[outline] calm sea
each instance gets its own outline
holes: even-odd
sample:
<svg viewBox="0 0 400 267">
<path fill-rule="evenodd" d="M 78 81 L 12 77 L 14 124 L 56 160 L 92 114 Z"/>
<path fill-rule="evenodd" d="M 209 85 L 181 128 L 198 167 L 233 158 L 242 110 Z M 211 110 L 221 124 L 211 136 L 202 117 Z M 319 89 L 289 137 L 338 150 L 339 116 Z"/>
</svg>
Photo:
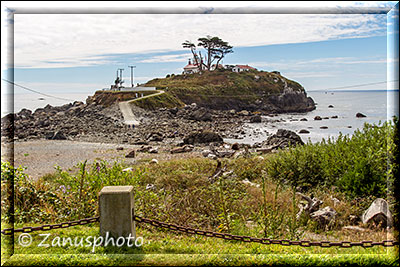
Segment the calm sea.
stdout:
<svg viewBox="0 0 400 267">
<path fill-rule="evenodd" d="M 11 112 L 12 112 L 12 108 L 10 103 L 14 103 L 14 112 L 17 113 L 24 108 L 34 111 L 38 108 L 42 108 L 49 104 L 53 106 L 59 106 L 77 101 L 85 102 L 87 97 L 95 93 L 80 93 L 58 94 L 51 94 L 58 98 L 49 97 L 37 94 L 31 93 L 26 94 L 5 95 L 7 107 L 2 107 L 1 114 L 2 112 L 2 117 Z"/>
<path fill-rule="evenodd" d="M 304 142 L 310 141 L 314 143 L 330 137 L 336 138 L 340 133 L 352 135 L 357 128 L 361 129 L 365 123 L 377 123 L 392 119 L 395 114 L 399 118 L 399 104 L 398 106 L 399 90 L 395 91 L 344 91 L 328 92 L 314 91 L 308 92 L 308 96 L 312 97 L 317 104 L 316 110 L 306 113 L 284 114 L 273 117 L 266 116 L 264 119 L 269 120 L 279 120 L 279 122 L 269 123 L 254 123 L 245 125 L 246 137 L 238 140 L 230 139 L 226 139 L 227 142 L 236 142 L 252 144 L 256 142 L 260 142 L 264 140 L 281 128 L 291 130 L 297 133 L 302 129 L 308 130 L 310 134 L 299 134 Z M 324 119 L 319 121 L 314 120 L 314 116 L 329 117 L 329 119 Z M 357 118 L 355 114 L 359 112 L 367 116 L 364 118 Z M 321 129 L 320 126 L 326 126 L 326 129 Z M 338 119 L 330 118 L 337 115 Z M 304 118 L 308 121 L 299 121 Z M 331 104 L 334 108 L 328 108 Z"/>
<path fill-rule="evenodd" d="M 356 128 L 361 128 L 365 122 L 370 123 L 377 123 L 392 119 L 393 114 L 399 116 L 399 107 L 398 103 L 399 91 L 340 91 L 332 92 L 310 91 L 307 96 L 312 97 L 317 104 L 316 110 L 307 113 L 285 114 L 272 117 L 266 116 L 264 120 L 280 120 L 277 122 L 269 123 L 269 122 L 245 124 L 246 137 L 242 139 L 224 139 L 228 142 L 236 142 L 252 144 L 256 142 L 261 142 L 281 128 L 291 130 L 297 133 L 302 129 L 308 130 L 310 134 L 299 134 L 305 143 L 309 140 L 313 143 L 329 137 L 337 137 L 340 132 L 344 134 L 352 134 Z M 85 102 L 86 98 L 93 94 L 85 93 L 83 94 L 59 94 L 55 95 L 66 100 L 52 98 L 35 94 L 19 94 L 7 99 L 7 102 L 14 102 L 14 112 L 19 112 L 23 107 L 33 111 L 38 108 L 42 108 L 48 104 L 55 106 L 66 104 L 76 100 Z M 362 118 L 355 118 L 358 112 L 365 114 L 368 117 Z M 329 117 L 320 121 L 314 120 L 314 116 Z M 2 117 L 8 113 L 2 109 Z M 326 129 L 321 129 L 320 126 L 326 126 Z M 308 121 L 299 121 L 304 118 Z M 336 119 L 330 118 L 336 115 Z M 330 104 L 334 108 L 329 108 Z"/>
</svg>

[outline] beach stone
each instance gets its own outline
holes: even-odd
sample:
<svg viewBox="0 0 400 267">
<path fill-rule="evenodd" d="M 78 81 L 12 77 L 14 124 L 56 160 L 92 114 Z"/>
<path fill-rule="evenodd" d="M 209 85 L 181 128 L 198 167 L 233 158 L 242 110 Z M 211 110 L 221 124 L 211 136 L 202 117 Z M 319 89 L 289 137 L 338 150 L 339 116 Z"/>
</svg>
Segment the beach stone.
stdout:
<svg viewBox="0 0 400 267">
<path fill-rule="evenodd" d="M 125 158 L 134 158 L 135 156 L 135 150 L 131 150 L 128 154 L 125 155 Z"/>
<path fill-rule="evenodd" d="M 148 135 L 146 139 L 146 140 L 151 141 L 155 141 L 155 142 L 159 141 L 163 141 L 164 138 L 162 134 L 158 132 L 153 132 L 149 134 Z"/>
<path fill-rule="evenodd" d="M 238 115 L 247 116 L 250 114 L 249 111 L 245 110 L 241 110 L 243 111 L 238 112 Z"/>
<path fill-rule="evenodd" d="M 193 111 L 188 117 L 189 119 L 197 121 L 212 121 L 212 117 L 209 111 L 206 109 L 202 107 L 197 110 Z"/>
<path fill-rule="evenodd" d="M 158 148 L 157 147 L 155 148 L 150 148 L 148 152 L 148 153 L 157 154 L 158 152 Z"/>
<path fill-rule="evenodd" d="M 305 129 L 302 129 L 298 132 L 301 134 L 306 134 L 311 133 L 309 131 Z"/>
<path fill-rule="evenodd" d="M 294 132 L 289 130 L 283 129 L 278 129 L 277 133 L 269 137 L 263 142 L 262 143 L 263 147 L 270 147 L 274 149 L 278 148 L 282 149 L 288 147 L 289 145 L 290 144 L 294 146 L 299 145 L 303 145 L 304 143 L 301 139 L 301 137 Z"/>
<path fill-rule="evenodd" d="M 334 108 L 334 106 L 333 105 L 329 105 L 328 108 Z"/>
<path fill-rule="evenodd" d="M 148 146 L 142 145 L 138 150 L 137 148 L 137 152 L 141 152 L 144 153 L 149 152 L 150 149 L 151 151 L 152 147 L 153 146 Z"/>
<path fill-rule="evenodd" d="M 367 116 L 361 113 L 356 113 L 356 117 L 359 118 L 367 117 Z"/>
<path fill-rule="evenodd" d="M 239 144 L 238 143 L 234 143 L 233 145 L 232 143 L 231 149 L 234 150 L 239 150 L 240 148 Z"/>
<path fill-rule="evenodd" d="M 157 159 L 153 159 L 148 163 L 153 164 L 158 164 L 158 160 Z"/>
<path fill-rule="evenodd" d="M 262 121 L 262 119 L 260 115 L 255 115 L 250 118 L 250 123 L 261 123 Z"/>
<path fill-rule="evenodd" d="M 181 153 L 190 152 L 195 148 L 191 145 L 186 145 L 182 147 L 178 147 L 171 149 L 170 153 L 172 154 Z"/>
<path fill-rule="evenodd" d="M 190 144 L 192 145 L 198 143 L 210 143 L 215 142 L 222 143 L 223 141 L 222 137 L 218 134 L 214 132 L 205 130 L 206 131 L 198 132 L 194 132 L 190 134 L 183 139 L 184 144 Z"/>
<path fill-rule="evenodd" d="M 326 126 L 321 126 L 320 129 L 328 129 L 328 127 Z"/>
<path fill-rule="evenodd" d="M 363 214 L 361 218 L 363 224 L 365 225 L 369 225 L 373 224 L 377 225 L 381 225 L 381 227 L 392 227 L 393 223 L 393 220 L 392 215 L 389 209 L 388 203 L 383 199 L 381 198 L 377 198 L 371 205 Z"/>
<path fill-rule="evenodd" d="M 301 118 L 303 119 L 300 119 L 300 121 L 309 121 L 305 118 Z"/>
<path fill-rule="evenodd" d="M 179 108 L 176 107 L 168 109 L 168 113 L 169 112 L 174 115 L 176 115 L 178 111 L 178 109 Z"/>
<path fill-rule="evenodd" d="M 321 120 L 323 119 L 319 116 L 315 116 L 314 119 L 315 120 Z"/>
<path fill-rule="evenodd" d="M 310 214 L 311 219 L 316 220 L 322 228 L 328 225 L 335 220 L 337 213 L 334 209 L 328 206 L 324 208 L 314 212 Z"/>
<path fill-rule="evenodd" d="M 208 149 L 206 149 L 201 152 L 204 157 L 206 157 L 211 154 L 212 154 L 212 151 Z"/>
<path fill-rule="evenodd" d="M 208 154 L 207 157 L 207 158 L 215 160 L 219 159 L 218 158 L 216 155 L 211 153 L 212 154 Z"/>
</svg>

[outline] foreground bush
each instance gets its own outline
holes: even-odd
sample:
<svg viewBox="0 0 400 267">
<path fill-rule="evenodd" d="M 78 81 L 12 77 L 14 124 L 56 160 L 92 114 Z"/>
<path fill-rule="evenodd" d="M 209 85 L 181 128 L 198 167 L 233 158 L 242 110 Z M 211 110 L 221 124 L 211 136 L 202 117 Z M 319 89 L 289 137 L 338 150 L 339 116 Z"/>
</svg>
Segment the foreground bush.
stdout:
<svg viewBox="0 0 400 267">
<path fill-rule="evenodd" d="M 328 187 L 335 186 L 351 198 L 372 196 L 377 197 L 386 197 L 388 192 L 388 185 L 393 185 L 394 177 L 393 169 L 398 168 L 393 160 L 396 147 L 394 142 L 395 126 L 399 123 L 396 118 L 391 122 L 380 123 L 377 125 L 365 124 L 362 130 L 357 129 L 351 137 L 340 134 L 337 140 L 330 139 L 313 144 L 309 143 L 303 146 L 294 147 L 288 150 L 282 151 L 269 159 L 266 166 L 269 176 L 276 180 L 302 189 L 306 191 L 316 187 Z"/>
</svg>

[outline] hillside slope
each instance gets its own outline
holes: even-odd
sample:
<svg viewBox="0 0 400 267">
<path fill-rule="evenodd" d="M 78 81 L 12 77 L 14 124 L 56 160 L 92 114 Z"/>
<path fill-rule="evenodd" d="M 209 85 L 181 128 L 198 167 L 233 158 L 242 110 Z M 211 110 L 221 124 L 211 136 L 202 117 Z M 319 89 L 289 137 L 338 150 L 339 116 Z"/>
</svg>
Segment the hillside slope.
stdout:
<svg viewBox="0 0 400 267">
<path fill-rule="evenodd" d="M 275 73 L 260 71 L 253 71 L 237 73 L 227 70 L 218 70 L 211 72 L 205 72 L 201 74 L 177 75 L 173 75 L 166 78 L 149 80 L 144 86 L 153 86 L 166 91 L 165 99 L 160 98 L 158 105 L 153 104 L 153 106 L 165 106 L 164 100 L 169 103 L 173 98 L 177 102 L 182 102 L 186 104 L 190 104 L 194 102 L 200 106 L 209 108 L 226 110 L 230 109 L 256 111 L 262 111 L 275 113 L 294 112 L 306 112 L 315 109 L 315 103 L 306 93 L 304 88 L 298 83 Z M 146 103 L 139 103 L 139 105 L 146 106 Z"/>
</svg>

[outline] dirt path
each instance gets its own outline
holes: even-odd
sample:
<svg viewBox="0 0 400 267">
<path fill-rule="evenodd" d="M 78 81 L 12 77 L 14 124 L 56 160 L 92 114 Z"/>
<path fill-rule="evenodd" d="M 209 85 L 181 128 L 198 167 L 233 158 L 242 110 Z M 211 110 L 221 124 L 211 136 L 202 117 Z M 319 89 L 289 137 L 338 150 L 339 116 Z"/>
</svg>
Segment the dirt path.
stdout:
<svg viewBox="0 0 400 267">
<path fill-rule="evenodd" d="M 137 119 L 135 115 L 134 115 L 130 106 L 131 103 L 135 101 L 152 97 L 166 93 L 162 90 L 157 91 L 159 92 L 149 95 L 145 96 L 131 100 L 126 101 L 122 102 L 119 102 L 119 107 L 123 115 L 124 121 L 125 124 L 129 125 L 133 125 L 135 126 L 139 124 L 140 123 Z"/>
</svg>

